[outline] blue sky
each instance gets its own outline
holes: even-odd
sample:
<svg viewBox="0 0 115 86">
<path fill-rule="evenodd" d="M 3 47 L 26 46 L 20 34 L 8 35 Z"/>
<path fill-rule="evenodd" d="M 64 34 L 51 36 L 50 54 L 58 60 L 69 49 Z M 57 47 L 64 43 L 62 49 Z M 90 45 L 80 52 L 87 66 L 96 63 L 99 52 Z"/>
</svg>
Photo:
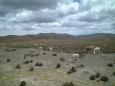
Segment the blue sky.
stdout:
<svg viewBox="0 0 115 86">
<path fill-rule="evenodd" d="M 57 33 L 65 33 L 75 35 L 80 35 L 96 33 L 114 33 L 115 35 L 115 0 L 0 0 L 0 34 L 1 36 L 8 35 L 22 35 L 29 34 L 48 33 L 52 32 Z"/>
</svg>

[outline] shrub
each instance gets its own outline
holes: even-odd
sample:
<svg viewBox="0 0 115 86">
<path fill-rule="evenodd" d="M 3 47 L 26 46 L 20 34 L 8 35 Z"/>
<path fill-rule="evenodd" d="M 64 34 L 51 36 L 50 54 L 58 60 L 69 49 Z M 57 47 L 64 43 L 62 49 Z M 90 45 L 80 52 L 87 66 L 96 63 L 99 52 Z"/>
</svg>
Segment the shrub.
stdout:
<svg viewBox="0 0 115 86">
<path fill-rule="evenodd" d="M 16 66 L 16 69 L 21 69 L 21 67 L 18 63 Z"/>
<path fill-rule="evenodd" d="M 46 53 L 43 53 L 43 55 L 46 55 Z"/>
<path fill-rule="evenodd" d="M 114 59 L 113 64 L 115 64 L 115 60 Z"/>
<path fill-rule="evenodd" d="M 113 67 L 113 65 L 114 64 L 110 63 L 106 65 L 109 67 Z"/>
<path fill-rule="evenodd" d="M 23 64 L 27 64 L 31 62 L 28 60 L 26 61 L 24 61 Z"/>
<path fill-rule="evenodd" d="M 73 67 L 66 73 L 69 74 L 77 72 L 76 71 L 75 67 Z"/>
<path fill-rule="evenodd" d="M 113 72 L 114 77 L 115 76 L 115 72 Z"/>
<path fill-rule="evenodd" d="M 24 59 L 26 59 L 26 56 L 24 56 Z"/>
<path fill-rule="evenodd" d="M 58 63 L 56 66 L 56 68 L 60 68 L 62 66 Z"/>
<path fill-rule="evenodd" d="M 65 59 L 63 58 L 61 58 L 58 60 L 65 61 Z"/>
<path fill-rule="evenodd" d="M 34 67 L 30 67 L 29 71 L 34 71 Z"/>
<path fill-rule="evenodd" d="M 95 76 L 97 78 L 99 78 L 101 75 L 98 71 Z"/>
<path fill-rule="evenodd" d="M 33 63 L 33 60 L 30 60 L 30 63 Z"/>
<path fill-rule="evenodd" d="M 57 54 L 55 53 L 53 53 L 53 56 L 57 56 Z"/>
<path fill-rule="evenodd" d="M 85 66 L 83 64 L 79 64 L 81 65 L 79 66 L 83 68 Z"/>
<path fill-rule="evenodd" d="M 43 66 L 43 63 L 36 63 L 35 66 Z"/>
<path fill-rule="evenodd" d="M 26 86 L 26 82 L 25 81 L 21 81 L 20 84 L 20 86 Z"/>
<path fill-rule="evenodd" d="M 95 80 L 95 76 L 93 75 L 92 75 L 88 78 L 91 80 Z"/>
<path fill-rule="evenodd" d="M 66 82 L 61 86 L 74 86 L 73 82 Z"/>
<path fill-rule="evenodd" d="M 100 79 L 100 80 L 105 82 L 108 81 L 108 77 L 106 76 L 102 76 Z"/>
<path fill-rule="evenodd" d="M 12 60 L 8 59 L 5 61 L 9 62 Z"/>
<path fill-rule="evenodd" d="M 12 52 L 18 50 L 16 49 L 6 49 L 7 52 Z"/>
<path fill-rule="evenodd" d="M 39 53 L 36 54 L 31 56 L 31 57 L 36 56 L 36 57 L 40 55 Z"/>
</svg>

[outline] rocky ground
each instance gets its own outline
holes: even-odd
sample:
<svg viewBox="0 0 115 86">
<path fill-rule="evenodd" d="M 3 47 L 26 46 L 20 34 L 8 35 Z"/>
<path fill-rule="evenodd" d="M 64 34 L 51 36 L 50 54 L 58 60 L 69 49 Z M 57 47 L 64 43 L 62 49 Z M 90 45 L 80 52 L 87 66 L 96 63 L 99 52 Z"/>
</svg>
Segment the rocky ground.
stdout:
<svg viewBox="0 0 115 86">
<path fill-rule="evenodd" d="M 72 54 L 68 53 L 64 53 L 52 52 L 46 51 L 40 52 L 36 49 L 32 48 L 22 48 L 14 49 L 5 47 L 1 47 L 0 50 L 0 86 L 115 86 L 115 74 L 113 74 L 115 71 L 115 54 L 106 54 L 94 55 L 88 54 L 83 57 L 80 58 L 80 65 L 77 61 L 71 62 L 70 61 L 71 57 L 72 59 Z M 21 85 L 22 80 L 23 82 L 24 80 L 25 84 Z M 71 85 L 66 85 L 69 84 Z M 96 75 L 97 73 L 97 77 Z M 104 76 L 104 80 L 103 78 Z"/>
</svg>

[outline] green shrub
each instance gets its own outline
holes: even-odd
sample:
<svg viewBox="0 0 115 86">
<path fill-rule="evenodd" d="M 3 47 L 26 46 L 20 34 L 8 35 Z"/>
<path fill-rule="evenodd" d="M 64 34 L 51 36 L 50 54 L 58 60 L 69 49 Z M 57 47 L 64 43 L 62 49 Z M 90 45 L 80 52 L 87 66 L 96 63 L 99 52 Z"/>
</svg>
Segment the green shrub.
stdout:
<svg viewBox="0 0 115 86">
<path fill-rule="evenodd" d="M 105 82 L 108 81 L 108 77 L 106 76 L 102 76 L 100 79 L 100 80 Z"/>
<path fill-rule="evenodd" d="M 34 67 L 30 67 L 29 71 L 34 71 Z"/>
<path fill-rule="evenodd" d="M 85 66 L 82 64 L 80 64 L 80 67 L 83 68 Z"/>
<path fill-rule="evenodd" d="M 106 65 L 109 67 L 113 67 L 113 65 L 114 64 L 110 63 Z"/>
<path fill-rule="evenodd" d="M 58 60 L 65 61 L 65 59 L 63 58 L 61 58 Z"/>
<path fill-rule="evenodd" d="M 88 78 L 91 80 L 95 80 L 95 76 L 93 75 L 92 75 Z"/>
<path fill-rule="evenodd" d="M 66 82 L 61 86 L 74 86 L 73 82 Z"/>
<path fill-rule="evenodd" d="M 45 51 L 43 54 L 44 55 L 46 55 Z"/>
<path fill-rule="evenodd" d="M 21 69 L 21 67 L 18 63 L 16 66 L 16 69 Z"/>
<path fill-rule="evenodd" d="M 9 62 L 12 60 L 8 59 L 5 61 Z"/>
<path fill-rule="evenodd" d="M 57 62 L 56 68 L 60 68 L 62 66 L 58 63 Z"/>
<path fill-rule="evenodd" d="M 114 59 L 113 64 L 115 64 L 115 60 Z"/>
<path fill-rule="evenodd" d="M 67 73 L 67 74 L 71 74 L 76 72 L 76 71 L 75 67 L 72 67 Z"/>
<path fill-rule="evenodd" d="M 52 56 L 57 56 L 57 54 L 55 53 L 53 53 Z"/>
<path fill-rule="evenodd" d="M 33 63 L 33 60 L 30 60 L 30 63 Z"/>
<path fill-rule="evenodd" d="M 26 82 L 25 81 L 21 81 L 20 84 L 20 86 L 26 86 Z"/>
<path fill-rule="evenodd" d="M 36 63 L 35 66 L 43 66 L 43 63 Z"/>
<path fill-rule="evenodd" d="M 98 71 L 95 76 L 97 78 L 99 78 L 101 75 Z"/>
<path fill-rule="evenodd" d="M 31 62 L 28 60 L 26 61 L 24 61 L 23 64 L 27 64 Z"/>
<path fill-rule="evenodd" d="M 115 72 L 113 72 L 114 77 L 115 76 Z"/>
</svg>

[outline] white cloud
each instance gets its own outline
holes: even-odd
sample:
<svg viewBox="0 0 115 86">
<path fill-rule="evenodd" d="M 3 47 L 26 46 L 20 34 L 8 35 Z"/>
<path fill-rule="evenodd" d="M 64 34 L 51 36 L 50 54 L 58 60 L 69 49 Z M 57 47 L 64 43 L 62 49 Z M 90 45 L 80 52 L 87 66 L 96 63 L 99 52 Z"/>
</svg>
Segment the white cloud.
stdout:
<svg viewBox="0 0 115 86">
<path fill-rule="evenodd" d="M 49 5 L 44 5 L 50 3 L 44 0 L 43 1 L 43 3 L 41 2 L 43 6 L 39 7 L 35 7 L 40 9 L 29 9 L 32 7 L 25 6 L 27 7 L 24 7 L 19 4 L 18 5 L 17 10 L 10 11 L 11 9 L 11 7 L 8 13 L 3 16 L 0 17 L 0 22 L 2 22 L 0 25 L 1 30 L 2 28 L 2 32 L 4 27 L 5 31 L 8 29 L 13 29 L 15 31 L 21 31 L 16 34 L 19 34 L 38 33 L 45 32 L 43 33 L 50 32 L 68 33 L 73 34 L 83 34 L 96 33 L 101 32 L 101 33 L 105 32 L 110 33 L 115 33 L 115 1 L 113 0 L 81 0 L 81 3 L 76 2 L 72 2 L 75 0 L 61 0 L 57 2 L 55 1 L 52 2 L 52 4 L 55 3 L 55 6 L 52 5 L 53 8 L 50 8 Z M 7 34 L 13 34 L 13 31 L 12 33 L 7 31 Z M 12 5 L 14 5 L 13 3 L 17 3 L 12 0 Z M 30 6 L 35 3 L 29 3 L 29 6 Z M 24 0 L 20 2 L 24 2 L 23 1 L 27 2 L 27 0 Z M 2 34 L 4 34 L 0 32 L 0 36 Z M 49 0 L 51 1 L 53 0 Z M 8 5 L 7 3 L 6 5 Z M 5 29 L 6 27 L 7 29 Z"/>
</svg>

